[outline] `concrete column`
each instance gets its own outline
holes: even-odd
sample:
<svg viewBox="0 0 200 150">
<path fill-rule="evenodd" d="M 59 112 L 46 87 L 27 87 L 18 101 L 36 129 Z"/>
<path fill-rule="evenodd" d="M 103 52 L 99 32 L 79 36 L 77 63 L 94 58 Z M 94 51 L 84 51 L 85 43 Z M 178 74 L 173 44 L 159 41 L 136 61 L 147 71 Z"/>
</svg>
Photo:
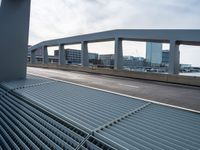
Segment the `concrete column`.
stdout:
<svg viewBox="0 0 200 150">
<path fill-rule="evenodd" d="M 119 38 L 115 38 L 115 50 L 114 65 L 114 69 L 118 70 L 119 69 L 123 69 L 123 52 L 122 43 L 122 39 Z"/>
<path fill-rule="evenodd" d="M 43 64 L 48 64 L 48 51 L 47 46 L 43 46 L 42 48 L 43 56 Z"/>
<path fill-rule="evenodd" d="M 36 62 L 36 51 L 34 50 L 35 51 L 31 51 L 31 62 L 30 60 L 31 64 L 35 64 Z"/>
<path fill-rule="evenodd" d="M 66 58 L 64 46 L 62 43 L 60 46 L 59 44 L 59 65 L 65 65 L 66 63 Z"/>
<path fill-rule="evenodd" d="M 84 40 L 81 44 L 81 62 L 83 67 L 89 67 L 89 63 L 88 52 L 88 43 L 85 41 Z"/>
<path fill-rule="evenodd" d="M 25 79 L 26 75 L 27 51 L 28 43 L 29 23 L 30 11 L 30 0 L 2 0 L 2 2 L 0 8 L 0 81 L 20 79 Z"/>
<path fill-rule="evenodd" d="M 178 74 L 179 72 L 180 65 L 179 67 L 180 60 L 180 56 L 179 45 L 176 41 L 172 40 L 171 42 L 170 40 L 170 45 L 169 60 L 169 64 L 168 73 L 171 74 Z"/>
</svg>

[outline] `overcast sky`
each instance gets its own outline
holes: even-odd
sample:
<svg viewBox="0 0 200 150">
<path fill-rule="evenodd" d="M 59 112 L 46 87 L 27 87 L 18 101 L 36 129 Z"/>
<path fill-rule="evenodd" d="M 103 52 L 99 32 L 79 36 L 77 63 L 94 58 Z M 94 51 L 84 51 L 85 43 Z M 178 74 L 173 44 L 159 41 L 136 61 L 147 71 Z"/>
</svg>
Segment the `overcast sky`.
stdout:
<svg viewBox="0 0 200 150">
<path fill-rule="evenodd" d="M 167 29 L 171 28 L 186 29 L 200 29 L 200 0 L 124 0 L 47 0 L 32 0 L 29 44 L 33 45 L 39 42 L 46 40 L 65 37 L 82 34 L 115 29 Z M 181 63 L 191 63 L 200 66 L 200 59 L 197 57 L 200 56 L 200 47 L 195 47 L 181 46 Z M 145 47 L 144 43 L 124 42 L 124 55 L 130 55 L 145 56 Z M 89 51 L 93 52 L 108 53 L 113 53 L 113 42 L 108 43 L 89 44 Z M 164 47 L 167 48 L 166 44 Z"/>
</svg>

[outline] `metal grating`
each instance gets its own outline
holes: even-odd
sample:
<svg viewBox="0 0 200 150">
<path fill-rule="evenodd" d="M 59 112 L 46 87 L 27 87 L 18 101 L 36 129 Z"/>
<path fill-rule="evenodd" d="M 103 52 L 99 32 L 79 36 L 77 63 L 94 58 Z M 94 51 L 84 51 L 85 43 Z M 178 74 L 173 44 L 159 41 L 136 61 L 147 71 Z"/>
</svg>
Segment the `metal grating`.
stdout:
<svg viewBox="0 0 200 150">
<path fill-rule="evenodd" d="M 0 88 L 0 125 L 1 123 L 0 130 L 0 149 L 56 149 L 79 150 L 117 150 L 109 145 L 81 130 L 73 125 L 62 120 L 56 116 L 47 112 L 40 108 L 28 102 L 27 103 L 25 99 L 21 99 L 16 96 L 2 88 Z"/>
<path fill-rule="evenodd" d="M 38 77 L 30 76 L 27 80 L 22 81 L 4 82 L 3 84 L 10 92 L 0 88 L 0 121 L 1 125 L 0 132 L 0 149 L 24 149 L 28 148 L 35 149 L 42 148 L 46 149 L 53 148 L 58 149 L 97 150 L 112 150 L 116 149 L 125 150 L 129 149 L 144 150 L 148 150 L 152 149 L 159 150 L 174 150 L 178 149 L 183 150 L 189 149 L 196 150 L 200 148 L 200 114 L 165 106 L 154 104 L 147 102 L 117 95 L 78 86 Z"/>
<path fill-rule="evenodd" d="M 148 150 L 152 149 L 157 150 L 178 150 L 176 149 L 185 150 L 200 150 L 200 114 L 189 112 L 182 110 L 154 104 L 150 104 L 150 105 L 141 110 L 128 116 L 122 120 L 118 121 L 111 125 L 96 131 L 94 135 L 99 138 L 114 143 L 116 147 L 121 146 L 125 149 L 137 149 Z"/>
<path fill-rule="evenodd" d="M 95 150 L 116 150 L 115 148 L 111 147 L 112 146 L 106 144 L 100 140 L 92 136 L 90 136 L 87 141 L 86 140 L 82 146 L 81 146 L 79 150 L 92 150 L 90 149 Z"/>
<path fill-rule="evenodd" d="M 85 132 L 68 123 L 64 122 L 58 118 L 40 110 L 40 109 L 33 106 L 7 92 L 4 89 L 0 88 L 0 125 L 1 123 L 0 130 L 0 141 L 2 149 L 61 149 L 67 149 L 72 150 L 77 148 L 84 140 L 88 134 Z"/>
<path fill-rule="evenodd" d="M 17 89 L 14 91 L 21 95 L 42 106 L 46 109 L 51 110 L 55 113 L 67 119 L 72 121 L 84 129 L 88 131 L 92 131 L 97 128 L 101 126 L 126 113 L 146 104 L 146 102 L 138 100 L 120 96 L 104 92 L 82 87 L 70 84 L 59 82 L 54 82 L 45 84 L 38 86 L 28 87 L 30 88 Z"/>
</svg>

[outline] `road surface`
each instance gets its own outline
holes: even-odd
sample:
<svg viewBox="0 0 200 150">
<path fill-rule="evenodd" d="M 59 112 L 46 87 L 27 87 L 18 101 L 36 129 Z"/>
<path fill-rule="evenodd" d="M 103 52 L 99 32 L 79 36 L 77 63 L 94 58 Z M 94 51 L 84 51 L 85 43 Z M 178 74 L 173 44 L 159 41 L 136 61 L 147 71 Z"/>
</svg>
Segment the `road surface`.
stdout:
<svg viewBox="0 0 200 150">
<path fill-rule="evenodd" d="M 152 81 L 134 79 L 104 75 L 95 74 L 79 72 L 70 71 L 66 71 L 40 68 L 28 67 L 28 74 L 32 74 L 61 80 L 68 81 L 89 86 L 97 88 L 111 91 L 132 96 L 151 100 L 172 105 L 174 105 L 186 108 L 200 111 L 200 87 L 187 86 L 183 85 L 174 84 Z"/>
</svg>

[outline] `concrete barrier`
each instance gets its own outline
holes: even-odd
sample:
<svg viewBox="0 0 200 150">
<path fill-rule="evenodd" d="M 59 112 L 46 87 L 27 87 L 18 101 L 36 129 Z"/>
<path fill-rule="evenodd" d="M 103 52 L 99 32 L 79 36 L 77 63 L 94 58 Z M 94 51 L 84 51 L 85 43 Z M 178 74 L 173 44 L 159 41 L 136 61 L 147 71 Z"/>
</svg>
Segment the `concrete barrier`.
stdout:
<svg viewBox="0 0 200 150">
<path fill-rule="evenodd" d="M 91 73 L 109 75 L 114 76 L 131 78 L 136 79 L 149 80 L 162 82 L 179 84 L 195 86 L 200 86 L 200 77 L 192 76 L 173 75 L 169 74 L 150 73 L 138 72 L 129 71 L 121 70 L 117 70 L 101 68 L 89 68 L 80 66 L 68 65 L 49 64 L 28 64 L 28 66 L 33 67 L 45 68 L 50 69 L 54 69 L 70 71 L 77 71 Z"/>
</svg>

